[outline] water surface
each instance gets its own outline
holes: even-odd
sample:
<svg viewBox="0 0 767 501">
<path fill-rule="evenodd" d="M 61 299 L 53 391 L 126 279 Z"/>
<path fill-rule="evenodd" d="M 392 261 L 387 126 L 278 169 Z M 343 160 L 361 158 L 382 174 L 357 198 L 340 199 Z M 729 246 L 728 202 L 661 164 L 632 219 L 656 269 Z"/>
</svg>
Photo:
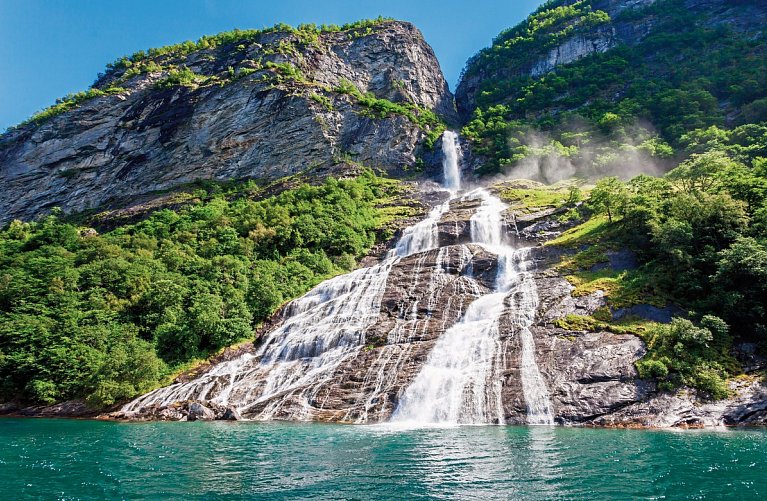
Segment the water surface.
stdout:
<svg viewBox="0 0 767 501">
<path fill-rule="evenodd" d="M 482 426 L 409 430 L 400 428 L 307 424 L 226 423 L 118 423 L 68 420 L 2 419 L 0 425 L 0 492 L 9 499 L 356 499 L 408 498 L 441 499 L 764 499 L 767 494 L 767 432 L 760 430 L 685 432 Z"/>
</svg>

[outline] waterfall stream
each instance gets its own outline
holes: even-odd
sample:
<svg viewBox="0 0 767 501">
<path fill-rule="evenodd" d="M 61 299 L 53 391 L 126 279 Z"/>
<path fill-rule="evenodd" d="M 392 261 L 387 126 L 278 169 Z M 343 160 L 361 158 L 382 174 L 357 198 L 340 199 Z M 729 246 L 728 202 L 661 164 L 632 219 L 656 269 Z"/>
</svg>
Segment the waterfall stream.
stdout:
<svg viewBox="0 0 767 501">
<path fill-rule="evenodd" d="M 519 336 L 522 348 L 520 373 L 530 424 L 553 424 L 547 389 L 535 361 L 533 336 L 529 329 L 534 320 L 537 307 L 537 290 L 530 270 L 531 264 L 528 249 L 514 249 L 504 242 L 503 212 L 508 208 L 498 199 L 482 188 L 466 194 L 464 199 L 479 199 L 482 203 L 470 220 L 472 241 L 483 246 L 499 257 L 494 291 L 475 300 L 459 321 L 440 337 L 419 374 L 403 395 L 393 416 L 392 421 L 416 424 L 505 423 L 502 396 L 503 376 L 507 343 L 500 335 L 499 322 L 503 314 L 511 314 L 511 326 Z"/>
<path fill-rule="evenodd" d="M 370 410 L 396 387 L 397 373 L 411 354 L 411 341 L 427 334 L 433 312 L 440 307 L 461 313 L 464 303 L 437 304 L 438 291 L 447 284 L 471 300 L 456 322 L 443 327 L 423 366 L 401 396 L 391 419 L 398 422 L 433 423 L 504 423 L 503 389 L 510 338 L 501 336 L 499 323 L 502 318 L 508 319 L 521 348 L 520 376 L 530 425 L 553 423 L 547 389 L 535 360 L 535 346 L 530 327 L 534 321 L 538 298 L 528 249 L 513 249 L 505 240 L 504 203 L 483 188 L 461 194 L 461 153 L 457 134 L 447 131 L 442 138 L 444 187 L 450 194 L 448 200 L 432 209 L 425 219 L 405 229 L 395 247 L 376 265 L 327 280 L 285 308 L 281 324 L 264 336 L 256 351 L 219 364 L 196 379 L 156 390 L 125 405 L 121 411 L 129 415 L 147 407 L 163 407 L 192 399 L 235 407 L 242 413 L 257 420 L 288 416 L 292 419 L 313 419 L 322 408 L 337 374 L 364 354 L 368 333 L 380 320 L 383 301 L 391 271 L 410 255 L 414 258 L 407 297 L 417 297 L 420 280 L 426 280 L 426 295 L 401 306 L 395 327 L 388 332 L 386 343 L 363 371 L 362 388 L 370 388 L 361 402 L 357 422 L 368 422 Z M 483 295 L 472 273 L 473 253 L 467 246 L 439 247 L 439 224 L 454 203 L 480 202 L 470 220 L 470 241 L 497 258 L 493 289 Z M 448 267 L 464 271 L 461 280 L 452 283 Z M 430 255 L 432 264 L 428 270 L 424 264 Z"/>
<path fill-rule="evenodd" d="M 442 137 L 443 165 L 443 175 L 444 179 L 443 186 L 453 193 L 457 193 L 461 187 L 461 174 L 460 170 L 461 158 L 461 151 L 457 134 L 451 131 L 445 131 Z"/>
</svg>

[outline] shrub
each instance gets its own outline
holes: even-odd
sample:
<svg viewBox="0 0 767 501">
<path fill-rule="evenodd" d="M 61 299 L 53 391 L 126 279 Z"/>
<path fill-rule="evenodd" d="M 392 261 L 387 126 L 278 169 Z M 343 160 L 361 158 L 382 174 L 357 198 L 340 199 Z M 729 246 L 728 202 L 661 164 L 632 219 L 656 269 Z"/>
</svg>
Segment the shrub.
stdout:
<svg viewBox="0 0 767 501">
<path fill-rule="evenodd" d="M 234 185 L 208 184 L 198 189 L 199 200 L 179 209 L 157 211 L 143 221 L 100 234 L 86 236 L 57 214 L 32 223 L 13 222 L 0 232 L 0 401 L 17 398 L 31 402 L 48 404 L 67 399 L 84 398 L 95 407 L 110 406 L 154 388 L 185 363 L 252 336 L 254 328 L 286 301 L 299 296 L 327 277 L 349 270 L 375 244 L 381 226 L 392 214 L 376 208 L 398 192 L 397 183 L 378 178 L 365 169 L 358 178 L 339 181 L 331 178 L 321 185 L 300 185 L 267 198 L 252 200 L 253 184 Z"/>
</svg>

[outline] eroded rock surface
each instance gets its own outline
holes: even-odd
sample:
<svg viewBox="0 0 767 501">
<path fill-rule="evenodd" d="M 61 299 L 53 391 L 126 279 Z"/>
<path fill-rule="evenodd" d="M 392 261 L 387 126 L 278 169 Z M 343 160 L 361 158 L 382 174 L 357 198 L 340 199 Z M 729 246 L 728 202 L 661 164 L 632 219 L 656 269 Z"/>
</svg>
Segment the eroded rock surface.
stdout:
<svg viewBox="0 0 767 501">
<path fill-rule="evenodd" d="M 124 88 L 120 93 L 94 98 L 37 126 L 25 125 L 0 137 L 0 225 L 14 218 L 29 219 L 58 206 L 68 213 L 106 207 L 121 207 L 140 197 L 202 179 L 223 180 L 250 178 L 269 180 L 332 165 L 341 159 L 349 159 L 394 173 L 402 173 L 424 149 L 426 129 L 413 123 L 406 115 L 392 113 L 383 117 L 360 104 L 355 96 L 335 90 L 350 83 L 362 93 L 435 112 L 449 121 L 454 116 L 453 100 L 433 52 L 414 25 L 402 22 L 383 22 L 368 33 L 344 32 L 320 34 L 316 43 L 305 43 L 289 32 L 266 33 L 254 40 L 226 44 L 213 49 L 200 50 L 183 57 L 163 56 L 157 60 L 165 66 L 185 66 L 208 81 L 198 85 L 157 87 L 169 72 L 162 70 L 127 77 L 126 68 L 111 70 L 94 84 L 97 89 Z M 294 68 L 298 76 L 284 76 L 285 67 Z M 230 70 L 241 76 L 230 78 Z"/>
</svg>

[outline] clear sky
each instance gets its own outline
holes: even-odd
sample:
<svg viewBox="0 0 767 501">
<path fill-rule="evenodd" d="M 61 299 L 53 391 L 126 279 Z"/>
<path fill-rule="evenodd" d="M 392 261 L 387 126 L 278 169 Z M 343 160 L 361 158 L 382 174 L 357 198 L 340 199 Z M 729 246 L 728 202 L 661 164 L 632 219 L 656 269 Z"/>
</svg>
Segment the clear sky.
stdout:
<svg viewBox="0 0 767 501">
<path fill-rule="evenodd" d="M 293 25 L 302 23 L 339 24 L 380 15 L 410 21 L 417 25 L 435 50 L 451 88 L 454 89 L 465 61 L 481 48 L 487 46 L 498 32 L 519 22 L 540 4 L 543 0 L 378 0 L 270 0 L 266 1 L 202 0 L 0 0 L 0 131 L 27 118 L 36 111 L 51 105 L 57 97 L 87 89 L 107 63 L 141 49 L 166 45 L 236 28 L 247 29 L 260 28 L 282 22 Z"/>
</svg>

